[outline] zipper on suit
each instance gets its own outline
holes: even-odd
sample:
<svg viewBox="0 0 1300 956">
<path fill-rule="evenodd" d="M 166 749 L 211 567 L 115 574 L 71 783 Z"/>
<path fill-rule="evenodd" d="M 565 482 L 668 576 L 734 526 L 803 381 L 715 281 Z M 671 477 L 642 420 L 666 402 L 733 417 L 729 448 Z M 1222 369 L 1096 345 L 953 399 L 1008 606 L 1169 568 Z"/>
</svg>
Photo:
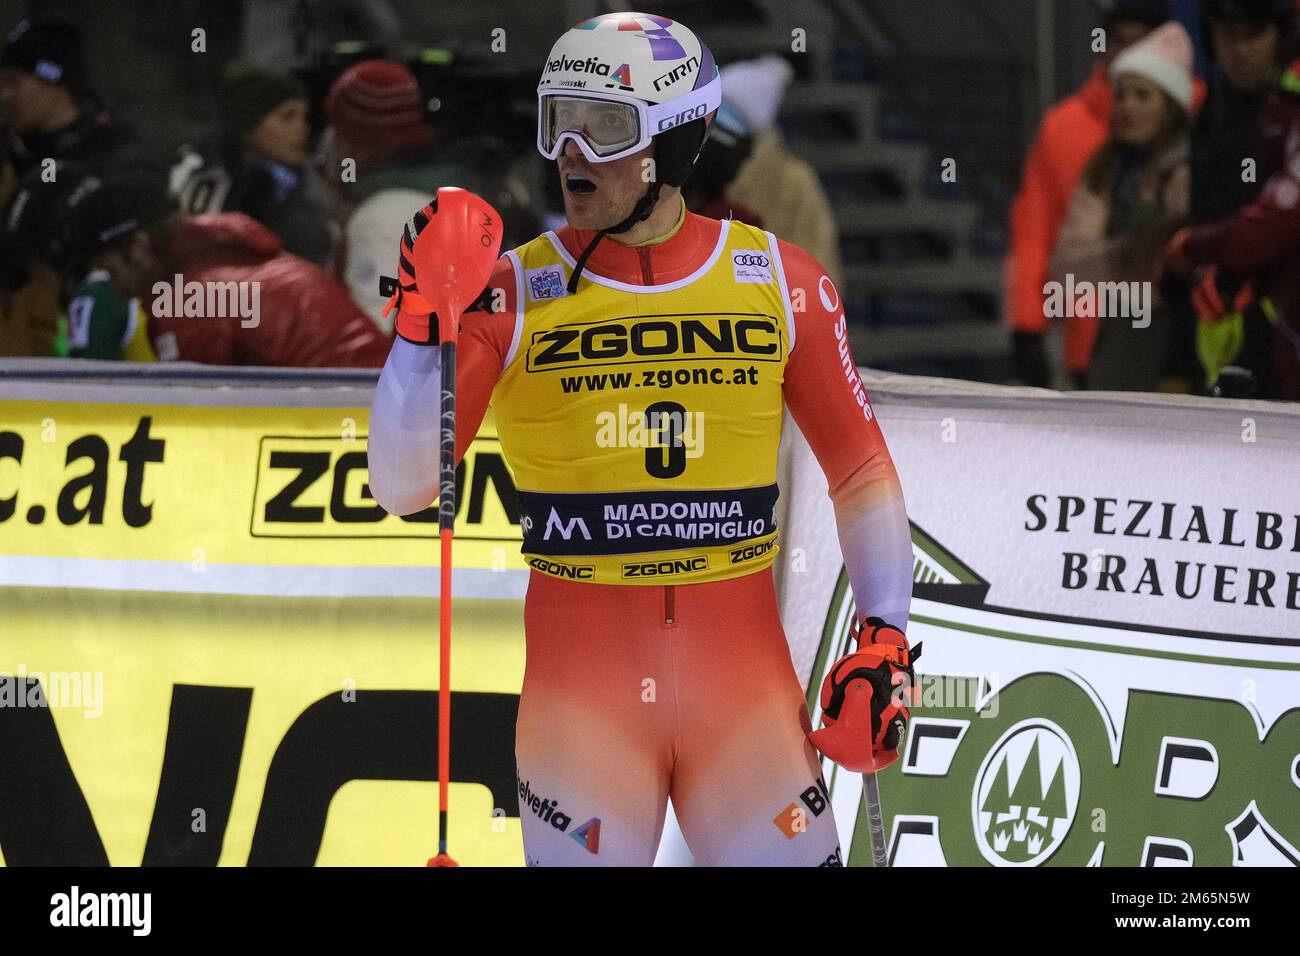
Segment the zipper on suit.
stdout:
<svg viewBox="0 0 1300 956">
<path fill-rule="evenodd" d="M 654 285 L 654 275 L 651 263 L 651 256 L 649 247 L 637 247 L 638 255 L 641 268 L 642 278 L 645 285 Z"/>
<path fill-rule="evenodd" d="M 675 601 L 675 585 L 666 585 L 664 588 L 664 623 L 670 625 L 675 624 L 676 620 Z"/>
</svg>

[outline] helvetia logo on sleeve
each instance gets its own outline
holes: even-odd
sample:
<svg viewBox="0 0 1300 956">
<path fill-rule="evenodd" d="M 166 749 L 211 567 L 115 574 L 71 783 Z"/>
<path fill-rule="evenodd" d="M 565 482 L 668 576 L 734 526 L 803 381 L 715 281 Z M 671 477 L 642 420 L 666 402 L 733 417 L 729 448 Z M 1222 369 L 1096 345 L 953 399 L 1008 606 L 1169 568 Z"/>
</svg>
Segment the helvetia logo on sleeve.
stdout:
<svg viewBox="0 0 1300 956">
<path fill-rule="evenodd" d="M 562 832 L 566 832 L 571 822 L 571 817 L 558 809 L 558 805 L 548 798 L 540 797 L 532 792 L 530 781 L 525 780 L 519 782 L 519 797 L 522 804 L 530 809 L 535 816 Z"/>
<path fill-rule="evenodd" d="M 557 802 L 532 793 L 530 780 L 523 780 L 518 782 L 518 790 L 521 807 L 526 806 L 541 820 L 561 832 L 568 833 L 573 818 L 559 808 Z M 592 818 L 579 826 L 569 835 L 592 854 L 598 853 L 601 824 L 601 818 Z"/>
</svg>

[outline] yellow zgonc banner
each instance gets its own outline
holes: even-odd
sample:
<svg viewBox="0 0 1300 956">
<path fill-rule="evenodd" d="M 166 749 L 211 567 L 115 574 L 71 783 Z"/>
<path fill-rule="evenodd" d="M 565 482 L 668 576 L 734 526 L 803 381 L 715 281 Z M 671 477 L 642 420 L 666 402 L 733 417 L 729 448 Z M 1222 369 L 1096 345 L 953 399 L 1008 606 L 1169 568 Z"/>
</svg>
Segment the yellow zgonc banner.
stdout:
<svg viewBox="0 0 1300 956">
<path fill-rule="evenodd" d="M 177 404 L 151 400 L 160 390 L 119 386 L 113 399 L 79 402 L 0 398 L 0 758 L 25 772 L 0 791 L 0 853 L 7 864 L 423 864 L 436 848 L 437 510 L 403 518 L 389 516 L 368 496 L 366 462 L 368 390 L 354 389 L 349 407 L 299 407 L 303 390 L 282 389 L 284 404 Z M 463 864 L 522 864 L 513 746 L 523 655 L 521 600 L 526 580 L 513 484 L 489 419 L 462 466 L 457 536 L 450 846 Z"/>
</svg>

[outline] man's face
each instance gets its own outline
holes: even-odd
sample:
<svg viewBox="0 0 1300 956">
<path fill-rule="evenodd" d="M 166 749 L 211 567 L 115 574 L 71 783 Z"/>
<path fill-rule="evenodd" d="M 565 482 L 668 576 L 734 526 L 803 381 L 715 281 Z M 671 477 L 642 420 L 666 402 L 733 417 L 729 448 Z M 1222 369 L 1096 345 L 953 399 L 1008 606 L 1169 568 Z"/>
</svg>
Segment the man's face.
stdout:
<svg viewBox="0 0 1300 956">
<path fill-rule="evenodd" d="M 61 95 L 60 87 L 12 66 L 0 67 L 0 105 L 11 129 L 20 136 L 24 136 L 47 132 L 46 125 L 50 116 L 54 113 Z"/>
<path fill-rule="evenodd" d="M 653 142 L 641 151 L 611 162 L 596 164 L 589 162 L 576 143 L 571 140 L 566 141 L 562 152 L 556 161 L 563 194 L 566 219 L 574 228 L 585 230 L 595 230 L 612 226 L 626 218 L 654 180 Z"/>
<path fill-rule="evenodd" d="M 1132 21 L 1117 21 L 1106 30 L 1106 50 L 1102 57 L 1103 63 L 1108 66 L 1118 55 L 1141 40 L 1150 32 L 1151 28 L 1144 23 Z"/>
<path fill-rule="evenodd" d="M 1246 21 L 1212 21 L 1211 36 L 1215 58 L 1228 82 L 1236 89 L 1243 92 L 1259 90 L 1270 83 L 1277 68 L 1280 38 L 1277 27 L 1272 24 L 1261 27 Z"/>
</svg>

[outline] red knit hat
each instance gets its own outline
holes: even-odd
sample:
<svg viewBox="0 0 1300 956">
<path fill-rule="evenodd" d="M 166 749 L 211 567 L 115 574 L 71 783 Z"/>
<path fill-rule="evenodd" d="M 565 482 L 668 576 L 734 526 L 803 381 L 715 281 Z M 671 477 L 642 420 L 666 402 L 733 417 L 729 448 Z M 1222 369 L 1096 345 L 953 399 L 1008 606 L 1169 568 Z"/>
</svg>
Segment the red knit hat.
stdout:
<svg viewBox="0 0 1300 956">
<path fill-rule="evenodd" d="M 430 142 L 433 137 L 433 130 L 426 120 L 425 100 L 414 75 L 400 64 L 382 60 L 368 60 L 351 65 L 333 84 L 326 99 L 325 108 L 339 148 L 372 155 L 392 153 Z"/>
</svg>

